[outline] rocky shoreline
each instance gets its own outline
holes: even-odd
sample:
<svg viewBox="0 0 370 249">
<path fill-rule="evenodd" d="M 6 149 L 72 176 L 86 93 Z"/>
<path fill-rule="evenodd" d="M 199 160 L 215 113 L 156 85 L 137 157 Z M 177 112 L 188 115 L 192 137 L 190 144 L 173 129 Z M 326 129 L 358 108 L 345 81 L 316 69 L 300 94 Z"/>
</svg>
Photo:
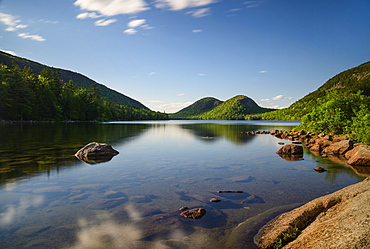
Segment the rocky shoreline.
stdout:
<svg viewBox="0 0 370 249">
<path fill-rule="evenodd" d="M 293 210 L 280 215 L 265 225 L 255 237 L 255 244 L 260 248 L 266 249 L 275 248 L 293 249 L 300 248 L 334 249 L 341 248 L 345 249 L 354 248 L 370 248 L 370 177 L 367 177 L 364 181 L 347 187 L 328 195 L 313 200 L 304 205 Z M 299 156 L 304 151 L 297 148 L 302 146 L 309 150 L 313 153 L 329 159 L 337 161 L 339 159 L 358 173 L 370 176 L 370 146 L 360 144 L 356 144 L 345 136 L 334 136 L 322 134 L 316 135 L 312 133 L 301 131 L 297 132 L 293 131 L 282 131 L 274 130 L 270 131 L 248 132 L 247 135 L 260 134 L 270 134 L 278 138 L 294 141 L 298 141 L 304 145 L 293 145 L 295 144 L 284 145 L 277 153 L 285 159 L 290 160 L 292 156 Z"/>
</svg>

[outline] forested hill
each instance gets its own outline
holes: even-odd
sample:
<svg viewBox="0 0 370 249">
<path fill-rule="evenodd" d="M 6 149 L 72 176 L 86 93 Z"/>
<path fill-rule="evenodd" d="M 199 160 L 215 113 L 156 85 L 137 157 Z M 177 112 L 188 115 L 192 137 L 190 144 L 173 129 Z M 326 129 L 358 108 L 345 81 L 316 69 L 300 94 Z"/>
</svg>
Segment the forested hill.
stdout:
<svg viewBox="0 0 370 249">
<path fill-rule="evenodd" d="M 328 99 L 341 98 L 360 92 L 361 95 L 370 96 L 370 61 L 353 68 L 343 71 L 330 79 L 316 90 L 308 94 L 301 99 L 293 103 L 290 107 L 272 112 L 259 115 L 250 116 L 249 118 L 256 118 L 270 120 L 274 119 L 277 120 L 302 120 L 305 115 L 311 112 L 324 104 Z"/>
<path fill-rule="evenodd" d="M 179 112 L 170 115 L 170 118 L 187 119 L 217 120 L 241 120 L 245 119 L 245 116 L 249 114 L 262 113 L 266 112 L 273 111 L 273 109 L 263 108 L 257 105 L 254 100 L 241 94 L 223 102 L 213 98 L 204 98 L 196 102 L 192 105 L 179 111 Z M 200 107 L 208 107 L 206 108 L 198 108 Z"/>
<path fill-rule="evenodd" d="M 124 105 L 109 101 L 106 97 L 102 96 L 100 89 L 95 85 L 87 89 L 76 85 L 71 78 L 67 83 L 63 80 L 58 70 L 52 70 L 46 67 L 36 74 L 31 68 L 26 66 L 22 68 L 15 63 L 11 63 L 7 65 L 0 63 L 0 121 L 87 121 L 139 120 L 149 120 L 168 119 L 168 115 L 164 113 L 155 112 L 145 108 L 140 108 L 130 105 Z"/>
<path fill-rule="evenodd" d="M 32 69 L 34 73 L 39 74 L 43 70 L 47 68 L 53 71 L 58 71 L 63 81 L 68 82 L 69 80 L 73 80 L 74 84 L 79 87 L 82 87 L 88 89 L 96 87 L 105 98 L 109 101 L 117 103 L 117 104 L 126 105 L 149 110 L 146 106 L 139 102 L 114 90 L 109 88 L 102 84 L 100 84 L 89 78 L 79 73 L 74 72 L 67 70 L 50 67 L 33 61 L 8 54 L 4 52 L 0 51 L 0 63 L 6 65 L 14 62 L 21 68 L 28 67 Z"/>
<path fill-rule="evenodd" d="M 221 101 L 215 98 L 211 97 L 206 97 L 197 101 L 191 105 L 175 113 L 170 115 L 172 119 L 181 118 L 183 119 L 188 118 L 202 114 L 211 110 L 219 105 L 223 103 L 223 101 Z"/>
</svg>

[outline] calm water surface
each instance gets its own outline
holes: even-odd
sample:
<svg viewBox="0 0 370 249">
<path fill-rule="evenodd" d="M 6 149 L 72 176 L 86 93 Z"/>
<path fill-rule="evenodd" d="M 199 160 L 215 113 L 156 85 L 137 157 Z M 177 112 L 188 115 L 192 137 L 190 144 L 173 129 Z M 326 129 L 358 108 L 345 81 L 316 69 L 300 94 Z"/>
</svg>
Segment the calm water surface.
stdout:
<svg viewBox="0 0 370 249">
<path fill-rule="evenodd" d="M 79 123 L 45 124 L 6 124 L 0 126 L 1 143 L 0 158 L 0 248 L 254 248 L 253 237 L 263 224 L 278 214 L 303 204 L 308 201 L 362 180 L 364 176 L 358 175 L 349 167 L 323 159 L 305 151 L 304 160 L 288 161 L 274 153 L 281 147 L 278 142 L 291 143 L 268 135 L 247 136 L 242 132 L 256 130 L 291 129 L 299 123 L 293 122 L 241 121 L 163 121 L 155 122 Z M 111 144 L 120 153 L 110 161 L 99 164 L 89 164 L 80 161 L 73 156 L 76 151 L 86 144 L 93 141 Z M 184 206 L 191 208 L 205 207 L 207 213 L 201 220 L 191 220 L 180 217 L 178 209 Z M 326 168 L 327 172 L 320 174 L 312 169 L 318 166 Z M 219 190 L 238 190 L 244 192 L 223 194 Z M 219 203 L 210 202 L 211 197 L 221 199 Z"/>
</svg>

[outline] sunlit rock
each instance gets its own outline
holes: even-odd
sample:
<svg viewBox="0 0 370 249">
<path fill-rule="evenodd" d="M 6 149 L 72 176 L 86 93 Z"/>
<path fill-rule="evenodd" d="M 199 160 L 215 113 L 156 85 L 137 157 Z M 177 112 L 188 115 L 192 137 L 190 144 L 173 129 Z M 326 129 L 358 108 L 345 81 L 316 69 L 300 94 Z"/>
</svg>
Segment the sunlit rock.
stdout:
<svg viewBox="0 0 370 249">
<path fill-rule="evenodd" d="M 113 149 L 111 145 L 106 144 L 102 143 L 93 142 L 88 144 L 79 150 L 75 155 L 77 158 L 87 163 L 92 164 L 96 164 L 109 161 L 115 156 L 120 153 L 119 152 Z"/>
<path fill-rule="evenodd" d="M 302 155 L 303 153 L 303 147 L 299 145 L 291 144 L 287 144 L 280 148 L 276 153 L 280 155 Z"/>
</svg>

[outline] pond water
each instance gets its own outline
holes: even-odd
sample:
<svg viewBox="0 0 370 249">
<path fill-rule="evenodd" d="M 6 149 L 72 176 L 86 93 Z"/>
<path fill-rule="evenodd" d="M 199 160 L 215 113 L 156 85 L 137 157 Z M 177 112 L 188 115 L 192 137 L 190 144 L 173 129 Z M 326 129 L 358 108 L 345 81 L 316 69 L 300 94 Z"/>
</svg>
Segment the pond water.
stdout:
<svg viewBox="0 0 370 249">
<path fill-rule="evenodd" d="M 278 139 L 270 135 L 245 135 L 245 131 L 281 129 L 292 129 L 299 122 L 253 121 L 154 121 L 148 122 L 68 123 L 1 124 L 0 129 L 1 140 L 0 159 L 0 248 L 199 248 L 256 248 L 252 239 L 264 224 L 275 216 L 311 200 L 363 180 L 365 176 L 357 175 L 350 167 L 313 155 L 308 151 L 304 151 L 304 160 L 288 161 L 274 153 L 281 147 L 278 142 L 291 143 L 290 141 Z M 111 144 L 120 153 L 107 162 L 92 165 L 74 158 L 75 151 L 92 141 Z M 179 207 L 204 208 L 207 212 L 201 219 L 193 220 L 181 217 Z M 328 170 L 324 173 L 318 173 L 312 169 L 318 165 Z M 243 191 L 243 193 L 218 193 L 218 191 Z M 218 203 L 210 202 L 211 198 L 221 199 Z"/>
</svg>

